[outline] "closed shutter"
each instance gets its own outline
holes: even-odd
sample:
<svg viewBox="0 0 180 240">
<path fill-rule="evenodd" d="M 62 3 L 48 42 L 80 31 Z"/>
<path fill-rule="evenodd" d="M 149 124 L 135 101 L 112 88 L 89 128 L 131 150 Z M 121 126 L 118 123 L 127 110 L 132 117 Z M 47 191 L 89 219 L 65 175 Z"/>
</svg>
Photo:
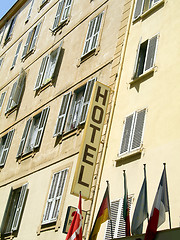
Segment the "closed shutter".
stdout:
<svg viewBox="0 0 180 240">
<path fill-rule="evenodd" d="M 16 158 L 17 156 L 17 158 L 22 155 L 25 144 L 28 134 L 30 126 L 32 120 L 30 117 L 26 123 L 25 127 L 21 140 L 17 154 Z"/>
<path fill-rule="evenodd" d="M 15 55 L 11 68 L 11 69 L 14 68 L 14 67 L 16 63 L 17 58 L 19 53 L 22 42 L 22 40 L 18 45 Z"/>
<path fill-rule="evenodd" d="M 12 102 L 12 99 L 14 95 L 16 88 L 17 84 L 17 80 L 13 85 L 10 96 L 8 102 L 6 109 L 6 113 L 5 111 L 6 114 L 9 110 L 11 110 L 12 107 L 15 106 L 15 103 Z"/>
<path fill-rule="evenodd" d="M 0 100 L 0 110 L 1 110 L 3 103 L 6 93 L 7 92 L 3 92 L 1 95 Z"/>
<path fill-rule="evenodd" d="M 54 30 L 58 27 L 59 23 L 63 8 L 65 0 L 63 0 L 59 2 L 58 7 L 55 18 L 53 26 L 53 30 Z"/>
<path fill-rule="evenodd" d="M 65 184 L 67 175 L 68 169 L 65 169 L 65 170 L 58 172 L 53 175 L 53 177 L 47 201 L 43 218 L 42 224 L 50 223 L 51 222 L 55 222 L 57 219 L 61 202 L 62 197 Z"/>
<path fill-rule="evenodd" d="M 12 130 L 9 132 L 8 132 L 5 142 L 2 152 L 0 160 L 0 166 L 4 166 L 5 163 L 7 158 L 8 154 L 11 144 L 14 133 L 14 129 Z"/>
<path fill-rule="evenodd" d="M 91 45 L 90 50 L 92 50 L 97 47 L 98 38 L 100 30 L 101 22 L 103 14 L 102 12 L 101 14 L 99 14 L 96 18 L 96 22 L 93 34 Z"/>
<path fill-rule="evenodd" d="M 141 147 L 142 141 L 143 130 L 145 118 L 146 109 L 144 109 L 136 113 L 136 118 L 133 136 L 132 137 L 132 141 L 131 150 L 133 150 L 137 149 Z"/>
<path fill-rule="evenodd" d="M 26 73 L 23 68 L 20 73 L 19 77 L 17 81 L 16 88 L 12 97 L 12 98 L 14 105 L 13 107 L 19 105 L 20 100 L 21 98 L 25 83 L 26 75 Z"/>
<path fill-rule="evenodd" d="M 38 126 L 38 129 L 35 141 L 34 148 L 36 148 L 40 146 L 40 144 L 44 130 L 46 123 L 49 112 L 49 109 L 51 108 L 48 107 L 44 109 L 41 114 Z"/>
<path fill-rule="evenodd" d="M 90 101 L 93 88 L 94 84 L 94 83 L 96 80 L 96 78 L 93 79 L 88 81 L 86 85 L 84 96 L 82 110 L 80 120 L 80 122 L 78 123 L 83 124 L 85 122 L 87 114 Z"/>
<path fill-rule="evenodd" d="M 53 137 L 55 137 L 59 135 L 62 135 L 64 129 L 65 123 L 67 116 L 68 111 L 70 103 L 70 101 L 72 94 L 71 92 L 68 93 L 63 96 L 63 97 L 59 113 L 58 118 L 56 124 L 55 131 Z"/>
<path fill-rule="evenodd" d="M 20 215 L 21 217 L 23 207 L 25 202 L 25 200 L 27 189 L 28 184 L 24 184 L 21 189 L 20 195 L 18 201 L 14 217 L 12 227 L 12 231 L 16 231 L 18 228 L 20 220 Z"/>
<path fill-rule="evenodd" d="M 133 128 L 134 116 L 134 114 L 131 114 L 131 115 L 127 117 L 125 122 L 123 134 L 120 150 L 120 154 L 125 153 L 129 151 L 130 142 Z"/>
<path fill-rule="evenodd" d="M 45 56 L 42 60 L 40 68 L 36 82 L 34 89 L 35 90 L 39 89 L 41 85 L 44 75 L 47 65 L 48 59 L 49 59 L 49 55 Z"/>
<path fill-rule="evenodd" d="M 26 44 L 25 44 L 23 52 L 22 57 L 23 58 L 26 56 L 29 51 L 28 52 L 30 43 L 33 33 L 34 29 L 32 29 L 28 34 L 27 41 L 26 39 Z"/>
<path fill-rule="evenodd" d="M 144 4 L 144 0 L 137 0 L 136 3 L 134 14 L 134 19 L 138 18 L 140 15 L 141 15 Z"/>
<path fill-rule="evenodd" d="M 155 36 L 149 40 L 148 46 L 147 48 L 147 52 L 145 64 L 145 71 L 153 67 L 155 58 L 155 55 L 157 43 L 157 35 Z"/>
<path fill-rule="evenodd" d="M 66 0 L 62 15 L 61 22 L 65 22 L 63 21 L 67 20 L 68 16 L 69 16 L 70 8 L 71 8 L 72 0 Z"/>
<path fill-rule="evenodd" d="M 35 44 L 37 39 L 40 28 L 41 23 L 39 23 L 35 28 L 35 30 L 32 41 L 30 46 L 29 51 L 33 50 L 35 48 Z"/>
</svg>

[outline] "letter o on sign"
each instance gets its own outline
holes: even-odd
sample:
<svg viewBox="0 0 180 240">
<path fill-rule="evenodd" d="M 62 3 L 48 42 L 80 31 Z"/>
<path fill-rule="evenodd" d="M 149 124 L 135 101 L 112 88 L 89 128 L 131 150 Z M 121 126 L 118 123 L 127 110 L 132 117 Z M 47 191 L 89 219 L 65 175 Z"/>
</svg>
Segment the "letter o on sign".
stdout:
<svg viewBox="0 0 180 240">
<path fill-rule="evenodd" d="M 94 106 L 92 114 L 92 119 L 95 123 L 99 124 L 102 123 L 103 115 L 104 111 L 101 107 L 97 106 Z"/>
</svg>

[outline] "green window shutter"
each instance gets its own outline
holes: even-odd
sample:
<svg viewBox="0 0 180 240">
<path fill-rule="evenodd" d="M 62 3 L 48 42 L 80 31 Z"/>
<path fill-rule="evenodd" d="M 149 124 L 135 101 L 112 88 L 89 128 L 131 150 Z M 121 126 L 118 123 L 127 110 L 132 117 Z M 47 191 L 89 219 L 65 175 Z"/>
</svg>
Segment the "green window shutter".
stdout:
<svg viewBox="0 0 180 240">
<path fill-rule="evenodd" d="M 93 88 L 94 84 L 94 83 L 96 80 L 96 78 L 89 80 L 86 85 L 84 96 L 82 110 L 80 120 L 80 124 L 83 124 L 84 123 L 86 119 L 89 106 L 90 101 Z"/>
<path fill-rule="evenodd" d="M 11 68 L 12 69 L 13 69 L 16 63 L 17 58 L 19 53 L 22 42 L 22 40 L 18 45 L 14 59 L 13 58 L 13 62 Z"/>
<path fill-rule="evenodd" d="M 17 84 L 17 80 L 13 85 L 10 96 L 8 102 L 6 109 L 6 113 L 5 111 L 6 114 L 9 110 L 11 110 L 12 107 L 15 106 L 15 105 L 12 100 L 13 97 L 16 89 Z"/>
<path fill-rule="evenodd" d="M 34 32 L 34 33 L 31 44 L 30 45 L 29 51 L 34 50 L 36 41 L 37 39 L 41 24 L 41 22 L 35 27 Z"/>
<path fill-rule="evenodd" d="M 59 113 L 58 118 L 56 124 L 55 131 L 53 137 L 55 137 L 59 135 L 62 135 L 63 134 L 64 126 L 65 128 L 65 123 L 67 116 L 68 111 L 70 103 L 70 101 L 72 94 L 71 92 L 68 93 L 63 96 L 63 97 Z"/>
<path fill-rule="evenodd" d="M 121 154 L 125 153 L 129 151 L 129 149 L 131 138 L 133 127 L 134 118 L 134 114 L 131 114 L 131 115 L 127 117 L 125 122 L 123 134 L 120 150 L 120 154 Z"/>
<path fill-rule="evenodd" d="M 28 134 L 32 120 L 30 117 L 26 123 L 25 127 L 21 140 L 17 154 L 16 158 L 17 156 L 17 158 L 23 154 L 23 151 L 25 144 Z"/>
<path fill-rule="evenodd" d="M 40 120 L 39 119 L 38 129 L 35 141 L 34 148 L 36 148 L 40 146 L 40 144 L 42 137 L 45 127 L 47 119 L 49 113 L 50 107 L 48 107 L 44 109 L 41 113 Z"/>
<path fill-rule="evenodd" d="M 61 23 L 62 22 L 66 21 L 69 15 L 70 10 L 72 2 L 72 0 L 66 0 L 62 15 L 61 19 Z"/>
<path fill-rule="evenodd" d="M 64 169 L 66 170 L 63 170 L 54 174 L 53 177 L 51 184 L 50 190 L 49 191 L 48 198 L 46 204 L 45 210 L 42 223 L 43 224 L 54 222 L 57 220 L 58 215 L 62 197 L 66 180 L 67 176 L 68 169 Z"/>
<path fill-rule="evenodd" d="M 62 12 L 65 0 L 63 0 L 59 2 L 58 7 L 55 18 L 53 26 L 53 29 L 51 30 L 55 30 L 58 26 L 60 21 L 60 19 Z"/>
<path fill-rule="evenodd" d="M 136 3 L 135 8 L 134 15 L 133 19 L 134 17 L 134 20 L 139 17 L 142 13 L 144 4 L 144 0 L 137 0 Z"/>
<path fill-rule="evenodd" d="M 9 132 L 8 132 L 5 142 L 2 152 L 0 159 L 0 166 L 4 166 L 7 158 L 8 154 L 11 144 L 14 133 L 14 129 L 12 130 Z"/>
<path fill-rule="evenodd" d="M 155 56 L 157 43 L 157 35 L 155 36 L 149 40 L 147 50 L 147 52 L 145 64 L 145 71 L 153 67 L 154 65 Z"/>
<path fill-rule="evenodd" d="M 23 55 L 22 53 L 22 58 L 24 58 L 26 56 L 29 51 L 29 47 L 30 43 L 33 33 L 33 28 L 28 34 L 27 41 L 26 39 L 26 44 L 24 46 Z"/>
<path fill-rule="evenodd" d="M 136 113 L 136 117 L 134 130 L 132 138 L 131 150 L 134 150 L 140 148 L 142 143 L 142 138 L 144 125 L 146 109 L 144 109 Z"/>
<path fill-rule="evenodd" d="M 20 195 L 18 201 L 14 217 L 12 225 L 12 231 L 16 231 L 18 228 L 20 222 L 20 218 L 22 213 L 22 211 L 25 201 L 26 194 L 27 192 L 27 188 L 28 184 L 24 184 L 21 189 Z"/>
<path fill-rule="evenodd" d="M 1 95 L 0 100 L 0 112 L 1 110 L 3 103 L 6 93 L 7 92 L 3 92 Z"/>
<path fill-rule="evenodd" d="M 45 56 L 42 60 L 40 68 L 36 82 L 34 89 L 35 90 L 39 89 L 41 85 L 45 72 L 47 66 L 48 58 L 49 60 L 49 55 Z"/>
</svg>

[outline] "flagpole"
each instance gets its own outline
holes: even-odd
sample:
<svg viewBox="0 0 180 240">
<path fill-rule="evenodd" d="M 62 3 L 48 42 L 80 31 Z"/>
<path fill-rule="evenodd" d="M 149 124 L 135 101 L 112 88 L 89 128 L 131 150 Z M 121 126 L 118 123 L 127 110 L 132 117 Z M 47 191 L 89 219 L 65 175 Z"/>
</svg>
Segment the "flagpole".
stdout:
<svg viewBox="0 0 180 240">
<path fill-rule="evenodd" d="M 149 219 L 148 206 L 148 202 L 147 198 L 148 200 L 147 195 L 147 185 L 146 172 L 146 164 L 142 164 L 144 165 L 144 177 L 146 182 L 145 187 L 145 191 L 147 203 L 147 220 L 149 223 Z"/>
<path fill-rule="evenodd" d="M 171 221 L 170 208 L 169 199 L 169 195 L 168 193 L 167 195 L 168 200 L 168 204 L 169 212 L 168 210 L 169 214 L 169 226 L 171 230 Z M 166 188 L 167 194 L 168 192 L 167 180 L 166 169 L 166 163 L 163 163 L 165 172 L 166 182 L 166 187 L 167 189 Z"/>
</svg>

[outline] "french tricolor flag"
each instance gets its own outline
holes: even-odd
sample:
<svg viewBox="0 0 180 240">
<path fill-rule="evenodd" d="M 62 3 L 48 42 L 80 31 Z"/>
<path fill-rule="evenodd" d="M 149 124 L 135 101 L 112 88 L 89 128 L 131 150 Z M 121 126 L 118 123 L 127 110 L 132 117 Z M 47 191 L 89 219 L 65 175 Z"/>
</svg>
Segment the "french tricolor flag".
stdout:
<svg viewBox="0 0 180 240">
<path fill-rule="evenodd" d="M 164 168 L 160 182 L 155 198 L 151 213 L 150 219 L 148 224 L 144 240 L 151 240 L 155 239 L 156 234 L 157 230 L 158 227 L 165 222 L 165 212 L 169 212 L 169 204 L 168 191 L 167 184 L 166 171 L 165 166 Z"/>
</svg>

